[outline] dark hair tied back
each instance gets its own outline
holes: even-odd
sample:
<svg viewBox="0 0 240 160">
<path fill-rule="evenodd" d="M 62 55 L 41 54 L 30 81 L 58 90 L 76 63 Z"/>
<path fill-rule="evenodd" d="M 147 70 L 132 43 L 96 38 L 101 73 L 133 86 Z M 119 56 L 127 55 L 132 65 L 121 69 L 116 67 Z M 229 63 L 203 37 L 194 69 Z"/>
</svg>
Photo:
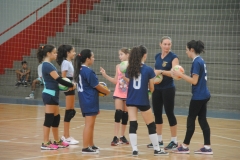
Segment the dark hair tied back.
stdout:
<svg viewBox="0 0 240 160">
<path fill-rule="evenodd" d="M 187 43 L 187 47 L 190 51 L 190 49 L 194 49 L 194 51 L 198 54 L 204 53 L 205 52 L 204 49 L 204 43 L 202 41 L 198 40 L 199 41 L 192 40 L 191 41 Z"/>
</svg>

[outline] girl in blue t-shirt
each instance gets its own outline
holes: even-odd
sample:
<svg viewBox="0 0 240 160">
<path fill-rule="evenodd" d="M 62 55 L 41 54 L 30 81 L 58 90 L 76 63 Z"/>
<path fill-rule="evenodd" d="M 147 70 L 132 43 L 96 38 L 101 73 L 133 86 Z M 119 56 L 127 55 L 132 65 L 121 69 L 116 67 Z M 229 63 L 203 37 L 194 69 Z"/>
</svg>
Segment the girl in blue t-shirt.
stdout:
<svg viewBox="0 0 240 160">
<path fill-rule="evenodd" d="M 203 147 L 193 153 L 200 154 L 213 154 L 212 150 L 210 146 L 210 128 L 206 118 L 207 107 L 207 103 L 210 99 L 210 93 L 207 86 L 207 70 L 206 65 L 204 61 L 200 56 L 200 54 L 204 52 L 204 43 L 201 41 L 197 41 L 193 40 L 189 42 L 188 41 L 186 48 L 186 53 L 189 58 L 193 59 L 190 75 L 190 76 L 181 73 L 176 71 L 172 71 L 172 74 L 180 77 L 192 85 L 192 96 L 189 107 L 189 111 L 187 121 L 187 129 L 184 141 L 183 142 L 174 152 L 177 153 L 190 153 L 188 146 L 192 137 L 194 133 L 195 127 L 195 122 L 197 115 L 198 117 L 198 121 L 203 133 L 204 141 L 204 147 Z"/>
<path fill-rule="evenodd" d="M 42 76 L 44 85 L 44 89 L 42 93 L 42 97 L 45 107 L 45 118 L 43 128 L 44 137 L 44 141 L 41 146 L 41 149 L 46 150 L 54 150 L 59 148 L 64 148 L 68 146 L 69 144 L 65 142 L 62 141 L 59 137 L 58 127 L 60 122 L 59 105 L 59 89 L 58 85 L 59 83 L 70 88 L 69 90 L 73 90 L 76 88 L 76 84 L 74 83 L 64 81 L 59 75 L 58 75 L 56 67 L 50 62 L 56 60 L 57 54 L 56 48 L 54 46 L 50 45 L 47 45 L 40 47 L 37 53 L 37 57 L 39 61 L 43 61 L 42 64 Z M 52 129 L 54 140 L 53 145 L 49 139 L 50 128 L 52 127 Z"/>
<path fill-rule="evenodd" d="M 72 82 L 73 78 L 74 70 L 72 62 L 76 54 L 75 49 L 73 46 L 69 45 L 62 45 L 58 47 L 58 49 L 57 62 L 61 68 L 62 77 L 65 77 L 71 80 Z M 75 102 L 75 90 L 70 90 L 72 91 L 64 92 L 66 99 L 66 107 L 64 119 L 64 132 L 62 137 L 61 138 L 63 141 L 69 143 L 70 145 L 74 145 L 79 143 L 80 142 L 74 139 L 74 138 L 70 136 L 70 122 L 73 117 L 74 117 L 76 112 L 74 108 Z"/>
<path fill-rule="evenodd" d="M 94 71 L 90 68 L 89 68 L 94 62 L 94 55 L 92 51 L 88 49 L 84 49 L 75 57 L 74 64 L 74 80 L 78 83 L 78 87 L 77 88 L 79 101 L 82 114 L 85 119 L 85 123 L 83 131 L 83 146 L 82 153 L 86 153 L 95 154 L 99 153 L 99 148 L 94 145 L 93 140 L 93 136 L 95 121 L 96 117 L 99 112 L 99 92 L 103 93 L 103 94 L 107 95 L 111 92 L 109 90 L 100 85 L 97 76 Z"/>
<path fill-rule="evenodd" d="M 154 151 L 154 155 L 167 155 L 169 154 L 163 150 L 165 149 L 160 149 L 158 142 L 158 138 L 156 132 L 156 125 L 153 118 L 152 111 L 149 101 L 148 92 L 148 87 L 151 92 L 155 91 L 154 90 L 154 83 L 153 83 L 155 75 L 154 70 L 150 67 L 144 64 L 146 60 L 147 56 L 147 48 L 141 45 L 132 49 L 130 54 L 129 61 L 129 65 L 127 69 L 125 80 L 129 83 L 126 104 L 128 108 L 129 117 L 130 125 L 129 132 L 129 136 L 133 152 L 132 153 L 133 156 L 138 156 L 137 138 L 137 134 L 136 134 L 138 126 L 137 119 L 138 108 L 139 109 L 148 129 L 149 137 L 153 145 Z"/>
</svg>

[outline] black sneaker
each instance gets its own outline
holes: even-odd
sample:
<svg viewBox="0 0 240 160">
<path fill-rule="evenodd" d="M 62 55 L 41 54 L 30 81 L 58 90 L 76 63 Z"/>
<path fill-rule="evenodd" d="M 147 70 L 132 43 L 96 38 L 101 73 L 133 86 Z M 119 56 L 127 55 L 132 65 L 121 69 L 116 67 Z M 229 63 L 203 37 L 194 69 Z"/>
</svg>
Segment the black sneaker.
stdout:
<svg viewBox="0 0 240 160">
<path fill-rule="evenodd" d="M 15 87 L 20 87 L 18 86 L 22 84 L 21 81 L 18 81 L 15 85 Z"/>
<path fill-rule="evenodd" d="M 159 151 L 155 150 L 154 151 L 154 155 L 159 156 L 164 155 L 162 156 L 166 155 L 169 155 L 169 153 L 164 151 L 164 149 L 160 149 Z"/>
<path fill-rule="evenodd" d="M 163 141 L 162 141 L 160 142 L 159 143 L 159 147 L 164 147 Z M 149 148 L 153 148 L 152 142 L 151 144 L 148 144 L 147 147 Z"/>
<path fill-rule="evenodd" d="M 94 150 L 99 150 L 100 148 L 94 145 L 90 147 Z"/>
<path fill-rule="evenodd" d="M 133 151 L 132 154 L 132 156 L 138 156 L 138 151 Z"/>
<path fill-rule="evenodd" d="M 97 154 L 100 152 L 97 150 L 95 150 L 90 147 L 86 147 L 88 148 L 83 148 L 82 151 L 83 154 Z"/>
<path fill-rule="evenodd" d="M 112 142 L 111 141 L 111 146 L 117 146 L 119 141 L 119 140 L 115 135 Z"/>
<path fill-rule="evenodd" d="M 165 150 L 175 150 L 178 146 L 178 144 L 177 144 L 172 141 L 167 145 L 169 146 L 165 147 Z"/>
<path fill-rule="evenodd" d="M 125 137 L 125 136 L 121 137 L 120 136 L 119 143 L 124 144 L 129 144 L 129 142 Z"/>
</svg>

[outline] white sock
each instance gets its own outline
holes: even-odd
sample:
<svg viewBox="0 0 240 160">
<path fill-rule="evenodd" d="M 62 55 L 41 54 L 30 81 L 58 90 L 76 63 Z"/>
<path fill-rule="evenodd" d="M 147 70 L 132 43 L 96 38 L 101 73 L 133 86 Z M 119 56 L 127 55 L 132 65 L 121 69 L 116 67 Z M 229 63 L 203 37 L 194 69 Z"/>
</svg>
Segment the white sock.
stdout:
<svg viewBox="0 0 240 160">
<path fill-rule="evenodd" d="M 129 137 L 132 148 L 133 151 L 138 151 L 137 144 L 137 134 L 131 133 L 130 132 Z"/>
<path fill-rule="evenodd" d="M 182 146 L 184 149 L 188 148 L 186 145 L 182 144 Z"/>
<path fill-rule="evenodd" d="M 173 141 L 176 145 L 177 143 L 177 137 L 171 137 L 171 141 Z"/>
<path fill-rule="evenodd" d="M 158 137 L 158 141 L 161 142 L 162 140 L 162 135 L 157 135 Z"/>
<path fill-rule="evenodd" d="M 154 150 L 160 151 L 158 150 L 160 150 L 158 141 L 158 137 L 156 133 L 154 134 L 150 134 L 149 137 L 153 145 Z"/>
<path fill-rule="evenodd" d="M 205 150 L 206 149 L 210 149 L 212 147 L 204 145 Z"/>
</svg>

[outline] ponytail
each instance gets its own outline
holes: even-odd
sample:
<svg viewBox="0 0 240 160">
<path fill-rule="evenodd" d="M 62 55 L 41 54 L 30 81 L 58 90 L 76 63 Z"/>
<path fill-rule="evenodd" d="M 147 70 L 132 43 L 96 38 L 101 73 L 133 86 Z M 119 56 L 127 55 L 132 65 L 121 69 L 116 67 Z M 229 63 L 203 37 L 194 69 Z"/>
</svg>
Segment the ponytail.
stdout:
<svg viewBox="0 0 240 160">
<path fill-rule="evenodd" d="M 50 45 L 46 45 L 39 47 L 37 53 L 37 58 L 40 64 L 42 62 L 47 55 L 48 52 L 52 52 L 55 47 L 56 46 Z"/>
<path fill-rule="evenodd" d="M 190 51 L 191 48 L 194 49 L 195 53 L 200 54 L 205 52 L 204 49 L 204 43 L 201 41 L 200 40 L 196 41 L 195 40 L 191 40 L 191 41 L 187 43 L 187 47 Z"/>
<path fill-rule="evenodd" d="M 67 53 L 71 51 L 73 48 L 71 45 L 62 45 L 58 47 L 57 56 L 56 62 L 57 62 L 60 67 L 61 65 L 64 59 L 65 60 L 67 57 Z"/>
</svg>

